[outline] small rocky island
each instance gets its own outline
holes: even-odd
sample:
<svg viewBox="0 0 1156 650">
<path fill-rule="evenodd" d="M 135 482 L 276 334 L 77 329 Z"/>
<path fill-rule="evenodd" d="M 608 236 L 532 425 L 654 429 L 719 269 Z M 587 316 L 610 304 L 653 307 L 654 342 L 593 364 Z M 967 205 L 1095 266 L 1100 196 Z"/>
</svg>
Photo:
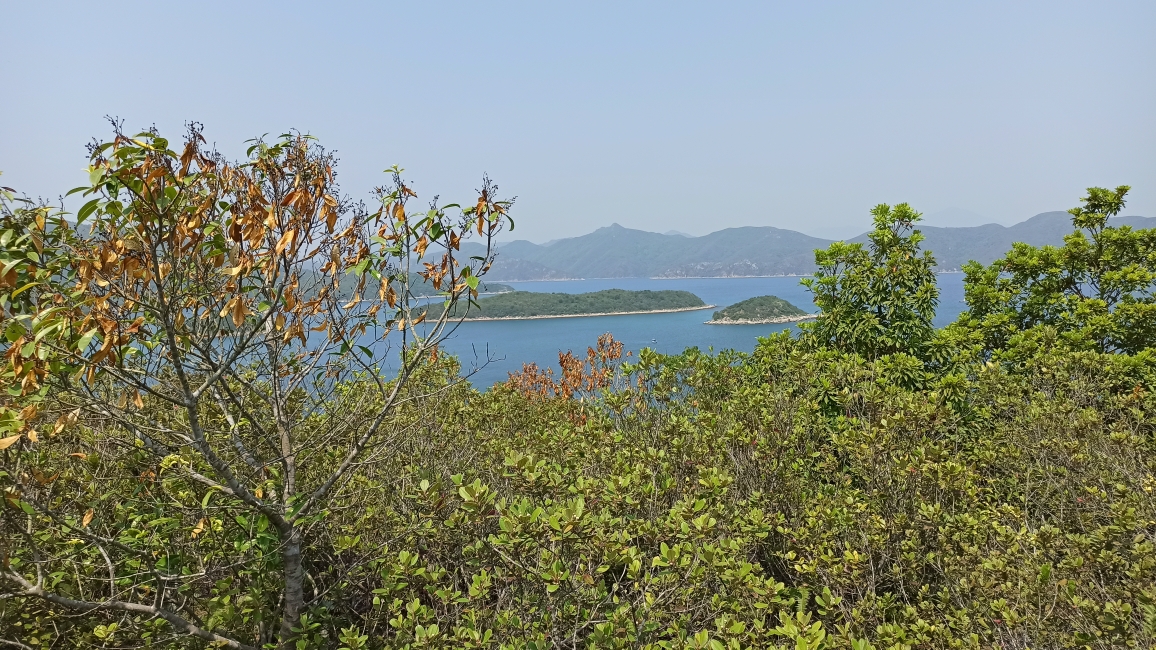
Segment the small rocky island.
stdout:
<svg viewBox="0 0 1156 650">
<path fill-rule="evenodd" d="M 783 299 L 772 295 L 751 298 L 727 307 L 714 313 L 712 319 L 705 323 L 715 325 L 771 324 L 795 322 L 816 318 L 806 312 Z"/>
<path fill-rule="evenodd" d="M 687 311 L 713 308 L 691 292 L 671 290 L 657 291 L 631 291 L 619 289 L 611 289 L 579 294 L 513 291 L 478 300 L 478 307 L 471 307 L 465 314 L 466 320 L 506 320 L 658 313 Z"/>
</svg>

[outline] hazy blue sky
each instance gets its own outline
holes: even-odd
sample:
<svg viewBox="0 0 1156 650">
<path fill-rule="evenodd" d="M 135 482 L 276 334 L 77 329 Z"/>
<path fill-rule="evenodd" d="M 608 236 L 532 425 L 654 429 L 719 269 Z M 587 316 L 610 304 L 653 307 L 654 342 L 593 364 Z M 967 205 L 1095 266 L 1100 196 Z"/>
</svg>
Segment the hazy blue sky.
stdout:
<svg viewBox="0 0 1156 650">
<path fill-rule="evenodd" d="M 54 196 L 81 182 L 87 140 L 109 134 L 102 116 L 119 115 L 131 129 L 155 124 L 175 136 L 187 120 L 202 121 L 208 138 L 229 154 L 240 155 L 245 138 L 297 127 L 339 152 L 342 189 L 365 197 L 389 164 L 403 165 L 422 198 L 468 199 L 485 171 L 517 199 L 518 237 L 538 241 L 581 234 L 613 222 L 649 230 L 703 233 L 737 225 L 771 225 L 831 237 L 851 236 L 867 229 L 871 205 L 908 201 L 939 220 L 1017 222 L 1042 211 L 1071 208 L 1088 185 L 1134 185 L 1129 213 L 1156 217 L 1156 2 L 1024 2 L 562 3 L 118 2 L 61 3 L 0 0 L 0 182 L 34 195 Z"/>
</svg>

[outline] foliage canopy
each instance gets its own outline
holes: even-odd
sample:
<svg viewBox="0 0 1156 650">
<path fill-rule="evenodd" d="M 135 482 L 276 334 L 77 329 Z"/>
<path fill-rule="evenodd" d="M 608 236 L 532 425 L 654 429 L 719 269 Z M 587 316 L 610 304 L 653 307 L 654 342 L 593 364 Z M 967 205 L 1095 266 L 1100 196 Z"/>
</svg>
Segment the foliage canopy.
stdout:
<svg viewBox="0 0 1156 650">
<path fill-rule="evenodd" d="M 965 266 L 968 310 L 962 320 L 982 333 L 987 349 L 1015 348 L 1025 341 L 1051 331 L 1059 343 L 1072 349 L 1093 349 L 1105 352 L 1137 353 L 1156 344 L 1156 229 L 1133 229 L 1129 226 L 1108 226 L 1108 219 L 1121 212 L 1129 187 L 1123 185 L 1114 189 L 1090 188 L 1080 207 L 1070 210 L 1076 230 L 1064 238 L 1064 246 L 1039 248 L 1019 243 L 1003 258 L 986 267 L 974 262 Z"/>
<path fill-rule="evenodd" d="M 232 164 L 203 149 L 195 129 L 179 155 L 156 132 L 117 137 L 96 149 L 77 228 L 57 211 L 4 194 L 0 243 L 6 391 L 0 441 L 0 639 L 17 647 L 548 648 L 1089 648 L 1150 647 L 1156 639 L 1156 371 L 1146 322 L 1153 288 L 1151 232 L 1107 228 L 1127 190 L 1090 189 L 1063 250 L 1017 248 L 992 268 L 968 267 L 968 313 L 944 331 L 931 327 L 938 294 L 910 206 L 877 206 L 870 246 L 838 244 L 816 254 L 821 271 L 810 285 L 822 315 L 798 337 L 785 333 L 761 340 L 753 353 L 627 354 L 608 334 L 584 354 L 561 353 L 559 374 L 530 366 L 483 393 L 463 382 L 457 361 L 436 351 L 458 303 L 467 306 L 493 256 L 459 261 L 459 242 L 471 232 L 491 243 L 509 211 L 487 182 L 476 204 L 409 210 L 413 193 L 396 172 L 371 211 L 339 195 L 329 154 L 299 133 L 252 145 L 246 160 Z M 440 289 L 449 308 L 431 314 L 415 286 Z M 388 344 L 398 360 L 393 375 L 380 362 Z"/>
<path fill-rule="evenodd" d="M 904 202 L 895 207 L 881 203 L 872 210 L 874 229 L 869 235 L 869 244 L 836 242 L 827 249 L 816 251 L 816 263 L 819 268 L 814 277 L 802 280 L 814 295 L 814 301 L 821 311 L 819 319 L 805 326 L 806 333 L 816 344 L 872 358 L 900 352 L 920 355 L 934 336 L 933 318 L 938 299 L 932 252 L 918 250 L 923 237 L 914 227 L 921 215 Z"/>
</svg>

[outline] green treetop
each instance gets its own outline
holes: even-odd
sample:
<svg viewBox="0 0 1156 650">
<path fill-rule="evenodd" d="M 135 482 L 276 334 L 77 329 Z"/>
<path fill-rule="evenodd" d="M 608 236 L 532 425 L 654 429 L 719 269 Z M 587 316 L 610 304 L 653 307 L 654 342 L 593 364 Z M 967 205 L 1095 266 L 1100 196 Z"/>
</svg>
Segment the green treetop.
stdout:
<svg viewBox="0 0 1156 650">
<path fill-rule="evenodd" d="M 938 291 L 933 269 L 935 262 L 929 251 L 920 251 L 923 235 L 912 227 L 921 217 L 907 203 L 893 206 L 881 204 L 873 208 L 874 230 L 869 236 L 870 244 L 835 242 L 827 250 L 816 250 L 816 263 L 819 269 L 814 278 L 802 281 L 814 293 L 814 302 L 822 312 L 816 321 L 803 326 L 807 336 L 817 344 L 870 358 L 901 352 L 917 354 L 925 348 L 934 335 L 933 319 L 938 301 Z"/>
<path fill-rule="evenodd" d="M 965 292 L 969 310 L 962 315 L 959 323 L 980 333 L 986 350 L 1004 349 L 1044 335 L 1068 348 L 1133 353 L 1156 345 L 1156 230 L 1109 226 L 1107 222 L 1124 208 L 1128 185 L 1113 189 L 1089 188 L 1081 207 L 1070 210 L 1075 231 L 1065 237 L 1063 247 L 1046 246 L 1039 248 L 1018 242 L 1005 257 L 986 267 L 974 261 L 966 266 Z"/>
</svg>

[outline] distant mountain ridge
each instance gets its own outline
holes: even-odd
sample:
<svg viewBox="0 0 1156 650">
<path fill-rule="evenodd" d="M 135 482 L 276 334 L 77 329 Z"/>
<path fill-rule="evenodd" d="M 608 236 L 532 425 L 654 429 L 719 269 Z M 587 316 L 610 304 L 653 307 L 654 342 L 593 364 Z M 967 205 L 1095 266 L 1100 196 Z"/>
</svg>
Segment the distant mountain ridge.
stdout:
<svg viewBox="0 0 1156 650">
<path fill-rule="evenodd" d="M 615 223 L 582 236 L 557 240 L 541 245 L 522 240 L 499 244 L 496 262 L 486 278 L 495 281 L 513 281 L 644 277 L 667 278 L 690 277 L 730 277 L 806 275 L 815 272 L 814 249 L 827 247 L 834 241 L 810 236 L 799 232 L 766 226 L 729 228 L 698 237 L 672 232 L 664 234 L 626 228 Z M 919 226 L 925 238 L 923 248 L 933 251 L 939 271 L 956 271 L 972 259 L 987 264 L 1003 256 L 1016 241 L 1038 246 L 1063 244 L 1063 236 L 1072 231 L 1071 215 L 1059 211 L 1042 213 L 1010 227 L 994 224 L 969 227 Z M 1111 225 L 1129 225 L 1135 228 L 1156 228 L 1155 217 L 1128 216 L 1111 219 Z M 463 253 L 480 254 L 481 245 L 463 245 Z M 867 232 L 848 241 L 867 242 Z"/>
</svg>

